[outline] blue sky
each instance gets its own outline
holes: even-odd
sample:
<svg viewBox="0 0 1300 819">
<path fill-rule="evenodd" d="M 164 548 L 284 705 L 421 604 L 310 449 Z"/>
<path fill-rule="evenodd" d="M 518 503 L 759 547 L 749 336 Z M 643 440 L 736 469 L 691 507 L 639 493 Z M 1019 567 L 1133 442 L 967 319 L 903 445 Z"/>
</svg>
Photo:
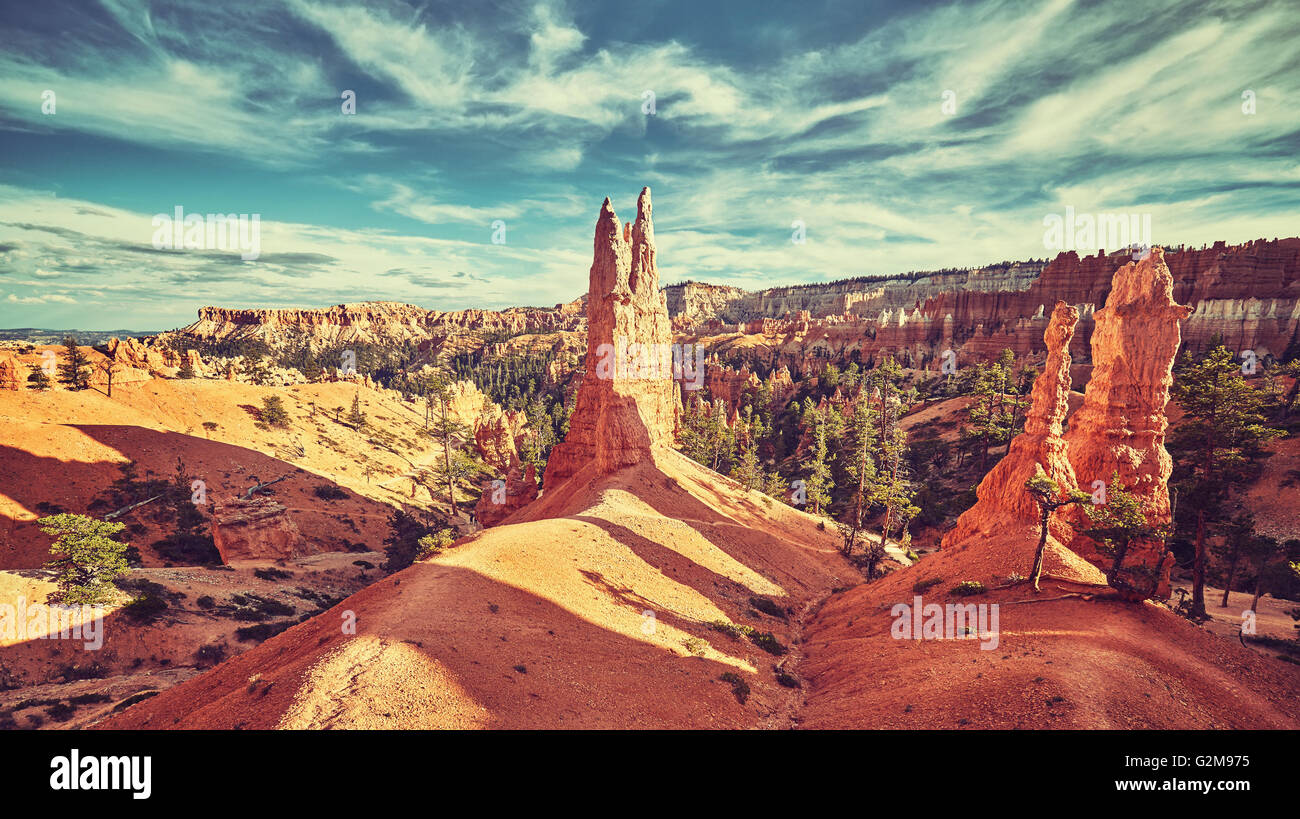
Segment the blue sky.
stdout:
<svg viewBox="0 0 1300 819">
<path fill-rule="evenodd" d="M 1064 211 L 1151 214 L 1153 242 L 1172 244 L 1296 235 L 1300 224 L 1300 4 L 1293 2 L 1070 2 L 717 3 L 403 2 L 18 2 L 3 0 L 0 36 L 0 326 L 164 329 L 190 323 L 198 306 L 317 306 L 372 299 L 405 301 L 432 309 L 555 304 L 585 292 L 594 220 L 606 194 L 627 220 L 642 185 L 653 187 L 662 281 L 693 279 L 750 287 L 1045 257 L 1043 217 Z M 243 262 L 237 250 L 155 250 L 152 216 L 178 207 L 189 213 L 260 214 L 260 257 Z M 341 111 L 345 90 L 356 92 L 356 114 Z M 806 242 L 790 241 L 796 219 L 806 225 Z M 506 223 L 504 244 L 491 241 L 497 220 Z"/>
</svg>

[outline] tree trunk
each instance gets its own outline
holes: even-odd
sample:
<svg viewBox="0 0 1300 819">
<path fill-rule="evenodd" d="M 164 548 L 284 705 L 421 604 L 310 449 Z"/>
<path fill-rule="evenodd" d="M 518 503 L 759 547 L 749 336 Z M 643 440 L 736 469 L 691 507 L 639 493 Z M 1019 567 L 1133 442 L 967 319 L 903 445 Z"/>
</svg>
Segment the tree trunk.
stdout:
<svg viewBox="0 0 1300 819">
<path fill-rule="evenodd" d="M 1041 514 L 1041 530 L 1040 539 L 1036 551 L 1031 576 L 1035 592 L 1039 591 L 1039 585 L 1044 561 L 1045 549 L 1048 533 L 1048 522 L 1050 514 L 1050 509 L 1044 508 Z"/>
<path fill-rule="evenodd" d="M 1229 604 L 1229 594 L 1232 589 L 1238 562 L 1238 547 L 1234 546 L 1231 556 L 1221 604 L 1221 608 L 1227 608 Z"/>
<path fill-rule="evenodd" d="M 1113 558 L 1110 570 L 1107 574 L 1107 584 L 1113 588 L 1118 588 L 1116 581 L 1119 576 L 1129 545 L 1128 543 L 1116 546 L 1115 554 Z"/>
<path fill-rule="evenodd" d="M 1198 617 L 1204 617 L 1206 612 L 1204 592 L 1205 580 L 1205 511 L 1203 506 L 1198 509 L 1195 548 L 1193 596 L 1191 611 L 1192 615 Z"/>
<path fill-rule="evenodd" d="M 1251 604 L 1250 610 L 1257 613 L 1258 602 L 1262 596 L 1263 590 L 1265 567 L 1261 567 L 1257 580 L 1253 598 Z"/>
</svg>

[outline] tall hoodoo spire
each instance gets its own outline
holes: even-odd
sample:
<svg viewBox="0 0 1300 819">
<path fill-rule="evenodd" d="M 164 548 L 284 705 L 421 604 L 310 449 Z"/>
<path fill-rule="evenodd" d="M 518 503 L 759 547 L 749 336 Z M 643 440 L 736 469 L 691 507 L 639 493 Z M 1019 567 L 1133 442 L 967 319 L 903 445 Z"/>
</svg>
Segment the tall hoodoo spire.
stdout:
<svg viewBox="0 0 1300 819">
<path fill-rule="evenodd" d="M 566 439 L 551 452 L 543 484 L 549 490 L 593 461 L 601 472 L 611 472 L 652 456 L 654 447 L 672 445 L 677 408 L 672 370 L 671 329 L 665 297 L 659 290 L 650 188 L 646 187 L 638 198 L 636 222 L 621 225 L 608 197 L 597 216 L 587 305 L 588 339 L 585 376 L 579 390 Z"/>
</svg>

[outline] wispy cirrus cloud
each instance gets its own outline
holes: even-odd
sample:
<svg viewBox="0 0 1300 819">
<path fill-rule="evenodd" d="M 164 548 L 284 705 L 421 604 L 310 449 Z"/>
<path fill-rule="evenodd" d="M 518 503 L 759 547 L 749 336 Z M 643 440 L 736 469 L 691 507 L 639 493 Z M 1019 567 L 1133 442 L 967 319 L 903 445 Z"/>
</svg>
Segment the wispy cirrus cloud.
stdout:
<svg viewBox="0 0 1300 819">
<path fill-rule="evenodd" d="M 203 303 L 322 304 L 382 297 L 442 308 L 555 303 L 583 292 L 595 212 L 606 193 L 629 219 L 641 184 L 654 185 L 664 279 L 696 278 L 754 286 L 1042 257 L 1043 216 L 1064 209 L 1150 213 L 1156 242 L 1187 243 L 1294 234 L 1300 215 L 1300 110 L 1286 102 L 1300 96 L 1300 7 L 1283 3 L 1031 0 L 880 4 L 869 16 L 833 3 L 730 14 L 725 7 L 672 0 L 615 14 L 578 4 L 513 0 L 491 5 L 378 2 L 152 3 L 117 0 L 83 8 L 55 0 L 11 14 L 0 27 L 0 183 L 0 324 L 48 324 L 77 313 L 51 296 L 73 294 L 94 304 L 107 326 L 182 324 Z M 254 264 L 214 251 L 160 252 L 149 246 L 149 217 L 181 203 L 189 211 L 261 213 L 264 253 Z M 57 93 L 57 114 L 42 113 L 43 91 Z M 356 94 L 355 116 L 339 107 L 345 89 Z M 805 244 L 790 241 L 796 220 L 807 230 Z M 505 244 L 492 243 L 496 223 L 505 223 Z"/>
</svg>

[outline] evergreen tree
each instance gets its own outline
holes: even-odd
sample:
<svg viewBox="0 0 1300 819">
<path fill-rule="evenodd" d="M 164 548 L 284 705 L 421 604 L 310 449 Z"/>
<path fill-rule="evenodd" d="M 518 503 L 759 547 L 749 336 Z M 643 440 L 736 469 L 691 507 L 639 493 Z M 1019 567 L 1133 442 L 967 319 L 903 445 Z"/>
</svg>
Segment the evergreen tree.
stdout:
<svg viewBox="0 0 1300 819">
<path fill-rule="evenodd" d="M 1078 490 L 1063 493 L 1058 483 L 1053 480 L 1039 467 L 1038 473 L 1026 481 L 1025 488 L 1038 504 L 1040 512 L 1040 537 L 1029 579 L 1033 582 L 1034 590 L 1038 592 L 1042 571 L 1051 515 L 1058 509 L 1068 505 L 1087 502 L 1091 496 Z"/>
<path fill-rule="evenodd" d="M 1110 557 L 1110 565 L 1106 572 L 1107 582 L 1113 588 L 1134 592 L 1144 598 L 1154 594 L 1158 578 L 1159 565 L 1163 562 L 1163 553 L 1156 566 L 1125 570 L 1124 561 L 1133 543 L 1140 540 L 1155 540 L 1163 542 L 1166 533 L 1160 528 L 1149 525 L 1139 499 L 1124 486 L 1117 472 L 1114 472 L 1106 488 L 1106 503 L 1084 505 L 1085 512 L 1090 525 L 1081 532 L 1096 541 L 1102 554 Z M 1132 581 L 1135 574 L 1141 577 L 1139 584 Z"/>
<path fill-rule="evenodd" d="M 746 406 L 744 417 L 738 422 L 739 456 L 730 475 L 747 489 L 759 489 L 763 486 L 764 477 L 758 453 L 758 441 L 764 435 L 761 421 L 753 416 L 752 406 Z"/>
<path fill-rule="evenodd" d="M 445 485 L 452 514 L 459 515 L 455 495 L 455 483 L 470 472 L 470 462 L 456 450 L 469 434 L 468 428 L 454 419 L 451 412 L 451 387 L 442 375 L 438 374 L 428 380 L 427 386 L 433 402 L 432 409 L 433 415 L 428 433 L 441 444 L 443 457 L 441 461 L 432 466 L 440 481 Z"/>
<path fill-rule="evenodd" d="M 102 521 L 80 515 L 64 513 L 41 518 L 37 521 L 44 533 L 56 537 L 50 548 L 53 559 L 44 565 L 56 573 L 55 581 L 60 590 L 60 601 L 65 604 L 97 604 L 109 601 L 113 596 L 113 581 L 128 571 L 126 556 L 127 544 L 112 539 L 125 528 L 121 523 Z"/>
<path fill-rule="evenodd" d="M 47 391 L 52 385 L 52 380 L 45 371 L 42 365 L 37 364 L 29 367 L 31 374 L 28 379 L 31 384 L 31 389 L 39 391 Z"/>
<path fill-rule="evenodd" d="M 64 384 L 71 390 L 79 390 L 86 389 L 89 385 L 88 371 L 89 363 L 87 356 L 82 351 L 75 337 L 70 335 L 64 338 L 64 359 L 59 365 L 60 382 Z"/>
<path fill-rule="evenodd" d="M 262 422 L 271 427 L 287 427 L 290 418 L 281 397 L 277 395 L 263 396 L 259 415 Z"/>
<path fill-rule="evenodd" d="M 859 396 L 848 424 L 848 443 L 844 453 L 846 457 L 846 470 L 851 481 L 852 493 L 849 502 L 849 507 L 840 528 L 845 555 L 852 556 L 863 528 L 864 517 L 878 501 L 881 489 L 876 468 L 875 457 L 878 444 L 875 411 L 865 394 Z"/>
<path fill-rule="evenodd" d="M 829 465 L 825 425 L 820 423 L 816 425 L 813 459 L 809 465 L 805 488 L 808 503 L 815 514 L 821 514 L 824 507 L 830 503 L 833 486 L 830 464 Z"/>
<path fill-rule="evenodd" d="M 1218 505 L 1231 490 L 1246 480 L 1250 471 L 1243 469 L 1262 455 L 1262 444 L 1282 433 L 1265 425 L 1262 394 L 1242 379 L 1240 366 L 1231 350 L 1219 345 L 1198 362 L 1186 357 L 1170 392 L 1184 411 L 1183 420 L 1173 433 L 1174 449 L 1186 454 L 1189 490 L 1195 514 L 1194 575 L 1191 610 L 1194 617 L 1206 618 L 1204 593 L 1207 557 L 1206 542 L 1209 510 Z"/>
<path fill-rule="evenodd" d="M 359 392 L 354 395 L 350 410 L 346 418 L 346 422 L 360 430 L 367 425 L 367 419 L 365 414 L 361 408 Z"/>
</svg>

